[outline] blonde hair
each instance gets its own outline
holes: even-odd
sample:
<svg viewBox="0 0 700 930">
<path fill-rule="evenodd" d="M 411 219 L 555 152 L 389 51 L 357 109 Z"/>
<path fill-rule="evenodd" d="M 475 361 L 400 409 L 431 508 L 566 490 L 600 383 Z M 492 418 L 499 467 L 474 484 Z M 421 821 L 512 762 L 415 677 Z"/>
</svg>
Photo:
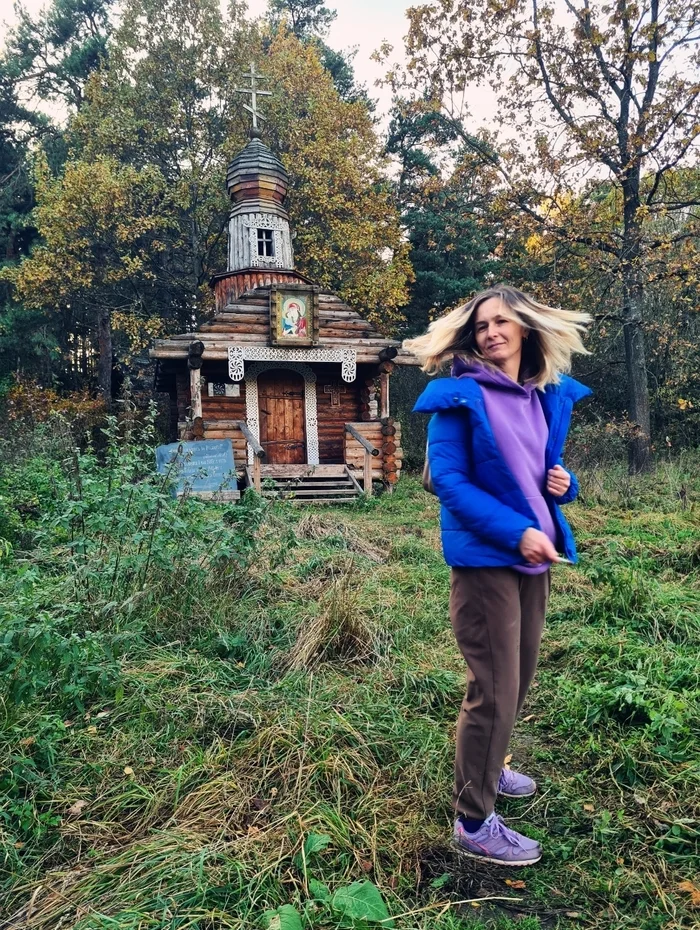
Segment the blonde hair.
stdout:
<svg viewBox="0 0 700 930">
<path fill-rule="evenodd" d="M 482 354 L 477 347 L 475 336 L 476 311 L 480 305 L 490 298 L 499 298 L 503 304 L 503 315 L 524 327 L 529 338 L 524 342 L 521 369 L 527 380 L 541 388 L 550 383 L 557 383 L 563 373 L 570 371 L 573 353 L 589 354 L 580 339 L 591 319 L 587 313 L 570 311 L 543 305 L 528 295 L 509 285 L 499 284 L 475 295 L 471 300 L 430 324 L 428 331 L 423 336 L 403 341 L 403 347 L 419 359 L 423 370 L 432 375 L 456 354 L 495 368 Z"/>
</svg>

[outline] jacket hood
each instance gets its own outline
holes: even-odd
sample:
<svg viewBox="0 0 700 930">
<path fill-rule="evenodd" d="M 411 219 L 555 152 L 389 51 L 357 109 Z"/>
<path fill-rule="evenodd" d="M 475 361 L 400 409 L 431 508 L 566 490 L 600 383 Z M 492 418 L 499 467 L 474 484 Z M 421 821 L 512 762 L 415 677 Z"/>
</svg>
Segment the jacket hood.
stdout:
<svg viewBox="0 0 700 930">
<path fill-rule="evenodd" d="M 439 378 L 429 383 L 418 399 L 413 409 L 414 412 L 430 413 L 468 406 L 479 402 L 483 403 L 483 396 L 477 380 L 473 377 L 461 377 Z M 543 395 L 557 395 L 568 400 L 573 404 L 592 393 L 592 390 L 569 376 L 562 376 L 560 383 L 547 385 Z M 517 387 L 523 387 L 511 382 Z"/>
<path fill-rule="evenodd" d="M 452 377 L 457 378 L 471 378 L 478 383 L 504 392 L 516 394 L 523 396 L 528 396 L 536 389 L 533 383 L 520 384 L 498 369 L 475 361 L 468 361 L 457 355 L 452 364 Z"/>
</svg>

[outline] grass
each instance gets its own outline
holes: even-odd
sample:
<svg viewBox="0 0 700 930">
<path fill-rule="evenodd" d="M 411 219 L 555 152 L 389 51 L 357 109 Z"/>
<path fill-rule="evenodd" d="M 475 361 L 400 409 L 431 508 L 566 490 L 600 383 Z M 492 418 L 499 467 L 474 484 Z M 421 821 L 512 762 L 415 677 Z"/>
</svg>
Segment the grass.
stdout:
<svg viewBox="0 0 700 930">
<path fill-rule="evenodd" d="M 580 568 L 557 567 L 541 667 L 513 742 L 513 765 L 535 775 L 541 787 L 535 800 L 502 805 L 507 821 L 545 842 L 545 858 L 535 867 L 517 871 L 456 863 L 449 849 L 452 740 L 465 677 L 447 619 L 448 572 L 440 554 L 436 502 L 411 478 L 403 478 L 395 494 L 344 509 L 299 509 L 249 498 L 237 511 L 193 502 L 177 506 L 144 476 L 146 459 L 133 452 L 104 466 L 89 457 L 78 461 L 83 491 L 77 492 L 75 466 L 31 460 L 0 484 L 6 512 L 0 602 L 0 674 L 6 695 L 0 741 L 0 838 L 3 846 L 2 927 L 34 930 L 299 929 L 394 927 L 421 930 L 502 930 L 583 927 L 593 930 L 676 930 L 700 925 L 700 819 L 700 575 L 700 483 L 692 459 L 630 484 L 618 472 L 582 476 L 583 500 L 567 508 L 582 548 Z M 141 488 L 133 498 L 118 493 L 120 484 Z M 141 516 L 124 516 L 128 498 Z"/>
</svg>

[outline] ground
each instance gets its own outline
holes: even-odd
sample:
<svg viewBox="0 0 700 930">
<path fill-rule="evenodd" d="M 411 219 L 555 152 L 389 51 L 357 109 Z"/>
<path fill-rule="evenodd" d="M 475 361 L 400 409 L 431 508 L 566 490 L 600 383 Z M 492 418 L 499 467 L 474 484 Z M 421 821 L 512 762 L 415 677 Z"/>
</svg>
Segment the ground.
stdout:
<svg viewBox="0 0 700 930">
<path fill-rule="evenodd" d="M 402 479 L 395 493 L 344 508 L 305 508 L 251 499 L 235 512 L 194 502 L 173 514 L 163 546 L 180 532 L 181 554 L 161 558 L 156 544 L 139 576 L 144 547 L 161 533 L 154 520 L 139 519 L 130 588 L 121 580 L 128 544 L 106 557 L 113 531 L 80 562 L 79 547 L 99 538 L 89 521 L 110 496 L 104 489 L 61 523 L 62 503 L 52 524 L 54 549 L 36 550 L 42 533 L 19 540 L 4 563 L 8 584 L 0 618 L 21 615 L 31 592 L 33 639 L 6 639 L 3 672 L 14 685 L 28 672 L 50 616 L 53 633 L 75 611 L 70 633 L 46 641 L 54 654 L 65 649 L 70 658 L 13 700 L 2 735 L 2 837 L 5 847 L 3 890 L 10 927 L 87 930 L 381 927 L 447 930 L 566 928 L 655 930 L 698 927 L 700 919 L 700 799 L 699 732 L 700 548 L 697 471 L 689 464 L 661 466 L 654 476 L 631 483 L 620 469 L 582 476 L 582 501 L 566 508 L 582 549 L 579 567 L 557 566 L 540 670 L 513 740 L 511 764 L 539 780 L 536 798 L 502 805 L 506 822 L 543 841 L 545 856 L 537 866 L 515 871 L 456 861 L 449 848 L 452 742 L 465 676 L 447 619 L 448 573 L 440 554 L 437 504 L 411 476 Z M 75 557 L 72 600 L 56 555 L 61 543 Z M 124 540 L 130 532 L 123 492 L 110 513 Z M 71 694 L 70 649 L 78 650 L 82 691 Z M 95 464 L 83 470 L 81 501 L 101 474 Z M 13 641 L 23 657 L 8 666 Z M 87 522 L 79 539 L 65 528 Z M 206 535 L 216 513 L 217 543 Z"/>
</svg>

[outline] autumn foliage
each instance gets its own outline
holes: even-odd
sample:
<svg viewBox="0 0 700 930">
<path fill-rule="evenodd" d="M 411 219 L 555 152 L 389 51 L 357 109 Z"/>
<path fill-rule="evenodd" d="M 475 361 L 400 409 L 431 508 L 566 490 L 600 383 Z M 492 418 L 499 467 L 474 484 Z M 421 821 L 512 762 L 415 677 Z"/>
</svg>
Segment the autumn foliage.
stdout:
<svg viewBox="0 0 700 930">
<path fill-rule="evenodd" d="M 192 326 L 212 309 L 210 276 L 226 269 L 225 244 L 228 205 L 225 184 L 226 166 L 246 142 L 247 120 L 235 88 L 250 60 L 255 60 L 274 92 L 266 112 L 265 139 L 284 161 L 293 181 L 289 198 L 298 267 L 321 285 L 336 292 L 383 328 L 391 329 L 400 318 L 411 270 L 381 147 L 365 101 L 344 102 L 314 48 L 281 27 L 272 35 L 235 13 L 224 18 L 215 2 L 188 3 L 183 0 L 132 0 L 125 7 L 110 49 L 109 65 L 95 72 L 85 87 L 85 101 L 68 128 L 69 157 L 59 172 L 52 172 L 44 156 L 37 156 L 34 221 L 41 239 L 28 258 L 4 272 L 24 306 L 49 310 L 69 307 L 96 336 L 101 363 L 99 380 L 103 397 L 109 398 L 114 337 L 122 360 L 143 349 L 155 335 Z"/>
</svg>

